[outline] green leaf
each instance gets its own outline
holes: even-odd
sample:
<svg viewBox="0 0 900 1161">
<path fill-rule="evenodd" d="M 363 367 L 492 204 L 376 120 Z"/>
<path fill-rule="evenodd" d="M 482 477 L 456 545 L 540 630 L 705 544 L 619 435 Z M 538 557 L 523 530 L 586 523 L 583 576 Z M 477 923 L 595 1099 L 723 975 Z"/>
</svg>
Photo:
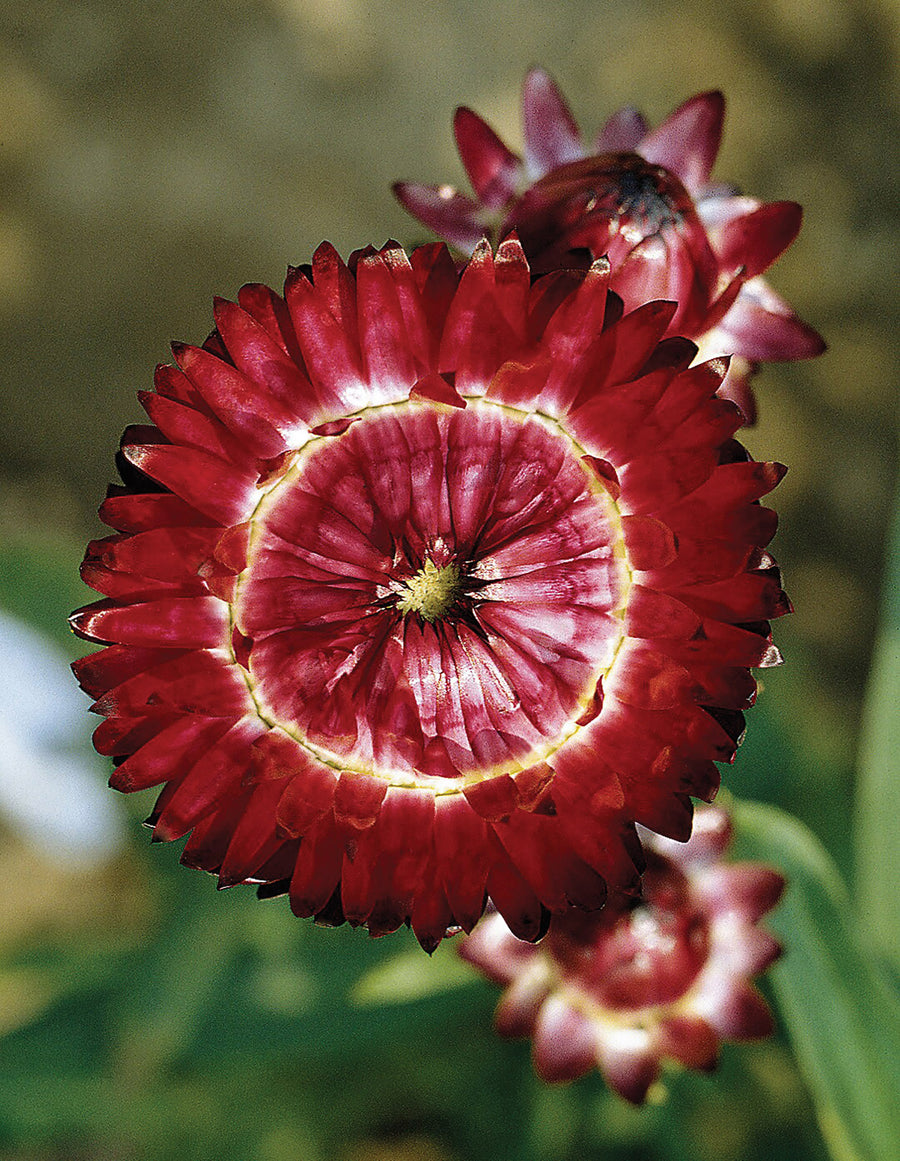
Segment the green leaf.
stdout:
<svg viewBox="0 0 900 1161">
<path fill-rule="evenodd" d="M 89 647 L 74 637 L 68 625 L 68 616 L 77 607 L 85 604 L 97 597 L 79 578 L 79 565 L 83 551 L 81 545 L 45 529 L 6 535 L 0 528 L 0 607 L 41 630 L 65 649 L 67 654 L 74 658 L 89 651 Z"/>
<path fill-rule="evenodd" d="M 456 955 L 455 949 L 445 946 L 428 958 L 417 948 L 401 952 L 364 973 L 350 991 L 350 1000 L 358 1006 L 389 1003 L 405 1003 L 471 984 L 476 977 L 471 968 Z"/>
<path fill-rule="evenodd" d="M 813 1097 L 822 1131 L 835 1161 L 882 1161 L 895 1155 L 900 1135 L 900 1008 L 890 986 L 864 951 L 856 927 L 856 917 L 841 878 L 821 844 L 803 824 L 776 808 L 754 803 L 735 803 L 736 854 L 774 864 L 788 877 L 786 896 L 768 923 L 785 945 L 785 956 L 771 971 L 771 981 L 796 1055 Z"/>
<path fill-rule="evenodd" d="M 188 879 L 165 925 L 152 945 L 141 954 L 139 966 L 120 999 L 123 1005 L 119 1033 L 119 1067 L 123 1075 L 143 1083 L 190 1047 L 205 1010 L 215 1001 L 242 939 L 242 933 L 224 910 L 209 906 L 211 884 L 204 878 Z"/>
<path fill-rule="evenodd" d="M 900 521 L 900 495 L 898 491 L 884 582 L 884 595 L 881 627 L 874 651 L 862 726 L 856 799 L 856 890 L 865 939 L 884 957 L 895 972 L 900 972 L 900 914 L 896 852 L 896 821 L 900 815 L 900 711 Z"/>
</svg>

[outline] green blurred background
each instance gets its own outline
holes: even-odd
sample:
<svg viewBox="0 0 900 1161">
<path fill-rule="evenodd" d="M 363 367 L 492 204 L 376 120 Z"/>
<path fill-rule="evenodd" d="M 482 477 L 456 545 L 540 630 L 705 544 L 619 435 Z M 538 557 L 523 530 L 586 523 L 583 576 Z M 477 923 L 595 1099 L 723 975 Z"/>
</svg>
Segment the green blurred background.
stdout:
<svg viewBox="0 0 900 1161">
<path fill-rule="evenodd" d="M 91 598 L 76 579 L 85 540 L 102 532 L 96 517 L 122 427 L 143 417 L 136 399 L 174 339 L 198 343 L 210 331 L 212 294 L 232 297 L 245 280 L 281 285 L 286 264 L 305 262 L 324 237 L 343 251 L 395 237 L 408 246 L 427 238 L 389 194 L 394 179 L 464 182 L 449 124 L 456 104 L 472 105 L 514 146 L 520 145 L 519 94 L 525 69 L 538 62 L 555 75 L 588 138 L 619 104 L 636 103 L 655 124 L 691 93 L 720 86 L 729 100 L 724 143 L 714 175 L 762 198 L 802 201 L 807 217 L 799 240 L 774 269 L 770 280 L 829 341 L 831 352 L 813 363 L 768 368 L 756 381 L 762 419 L 746 439 L 754 455 L 791 465 L 775 497 L 783 519 L 775 545 L 797 613 L 776 634 L 789 663 L 769 672 L 740 757 L 725 782 L 735 793 L 779 804 L 808 822 L 848 877 L 853 872 L 850 818 L 860 714 L 877 618 L 886 532 L 896 470 L 899 6 L 891 0 L 557 0 L 431 0 L 176 0 L 2 1 L 0 17 L 0 606 L 44 629 L 71 658 L 81 647 L 66 634 L 65 613 Z M 609 1097 L 597 1077 L 564 1089 L 542 1089 L 531 1075 L 527 1046 L 502 1044 L 489 1031 L 494 990 L 466 974 L 447 945 L 429 962 L 403 934 L 374 944 L 361 932 L 319 930 L 240 889 L 217 896 L 212 879 L 177 869 L 177 849 L 149 848 L 138 823 L 153 800 L 121 802 L 129 839 L 112 861 L 87 867 L 58 860 L 0 821 L 0 1160 L 245 1158 L 249 1161 L 446 1161 L 459 1158 L 821 1161 L 827 1154 L 786 1040 L 726 1050 L 718 1078 L 672 1077 L 666 1102 L 638 1112 Z"/>
</svg>

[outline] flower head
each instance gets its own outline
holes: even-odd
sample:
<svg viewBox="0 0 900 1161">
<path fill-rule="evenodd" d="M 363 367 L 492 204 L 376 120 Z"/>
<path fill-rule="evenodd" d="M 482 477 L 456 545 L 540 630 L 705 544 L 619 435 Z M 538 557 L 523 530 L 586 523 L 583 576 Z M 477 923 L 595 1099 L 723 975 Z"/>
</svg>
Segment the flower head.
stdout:
<svg viewBox="0 0 900 1161">
<path fill-rule="evenodd" d="M 175 345 L 175 365 L 157 368 L 156 390 L 140 396 L 153 424 L 126 430 L 119 459 L 125 486 L 112 489 L 100 513 L 116 534 L 89 545 L 82 576 L 106 598 L 73 614 L 75 632 L 110 647 L 77 662 L 76 673 L 103 716 L 94 745 L 120 762 L 111 785 L 127 792 L 166 783 L 151 818 L 157 840 L 189 835 L 183 860 L 218 874 L 221 885 L 254 881 L 263 896 L 288 893 L 294 912 L 386 932 L 407 921 L 430 948 L 453 926 L 471 930 L 490 898 L 519 937 L 538 938 L 553 911 L 602 906 L 608 888 L 625 889 L 636 880 L 637 822 L 683 840 L 691 831 L 691 795 L 709 798 L 719 783 L 716 761 L 731 761 L 755 687 L 749 668 L 777 663 L 767 621 L 789 607 L 766 549 L 777 519 L 757 502 L 782 476 L 779 465 L 752 462 L 733 439 L 740 412 L 715 394 L 727 367 L 721 360 L 688 369 L 697 348 L 682 339 L 662 341 L 675 305 L 657 302 L 626 315 L 607 287 L 607 264 L 532 280 L 519 242 L 508 239 L 494 256 L 485 242 L 460 273 L 444 246 L 359 252 L 346 265 L 328 244 L 287 277 L 284 297 L 255 284 L 216 306 L 216 330 L 202 347 Z"/>
<path fill-rule="evenodd" d="M 488 916 L 460 946 L 460 953 L 491 979 L 507 986 L 496 1012 L 496 1025 L 503 1036 L 532 1036 L 535 1069 L 546 1082 L 573 1080 L 598 1067 L 612 1088 L 631 1102 L 642 1103 L 666 1059 L 701 1071 L 714 1068 L 721 1041 L 758 1039 L 769 1034 L 772 1024 L 769 1010 L 750 980 L 780 955 L 780 944 L 757 923 L 779 899 L 785 881 L 776 871 L 762 864 L 723 862 L 732 833 L 727 814 L 718 807 L 699 808 L 690 841 L 683 845 L 649 834 L 644 835 L 647 864 L 640 898 L 612 898 L 600 913 L 556 916 L 539 947 L 517 941 L 499 915 Z"/>
<path fill-rule="evenodd" d="M 764 203 L 709 180 L 723 128 L 724 100 L 718 91 L 698 94 L 679 107 L 654 131 L 634 109 L 624 108 L 610 118 L 592 145 L 585 148 L 567 103 L 550 77 L 538 68 L 527 75 L 523 93 L 525 158 L 515 155 L 477 114 L 464 107 L 457 110 L 454 127 L 459 151 L 476 195 L 473 200 L 450 187 L 401 182 L 394 189 L 402 204 L 426 225 L 467 254 L 485 234 L 495 242 L 515 229 L 535 272 L 586 265 L 603 254 L 610 258 L 613 287 L 629 310 L 657 298 L 678 302 L 668 333 L 691 337 L 700 346 L 700 358 L 736 355 L 722 389 L 753 422 L 756 408 L 747 382 L 758 362 L 810 358 L 825 349 L 822 340 L 759 276 L 792 242 L 801 226 L 801 208 L 793 202 Z"/>
</svg>

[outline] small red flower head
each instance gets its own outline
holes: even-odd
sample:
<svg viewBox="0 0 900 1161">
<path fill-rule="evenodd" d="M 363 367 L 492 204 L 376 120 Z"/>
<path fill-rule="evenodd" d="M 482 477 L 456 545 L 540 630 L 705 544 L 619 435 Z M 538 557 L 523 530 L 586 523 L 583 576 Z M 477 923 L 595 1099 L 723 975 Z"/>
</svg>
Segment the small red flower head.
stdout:
<svg viewBox="0 0 900 1161">
<path fill-rule="evenodd" d="M 777 518 L 757 502 L 782 476 L 779 465 L 752 462 L 733 439 L 740 412 L 715 394 L 727 367 L 719 360 L 688 369 L 697 349 L 681 338 L 663 341 L 675 304 L 656 302 L 626 315 L 607 287 L 607 264 L 532 280 L 519 242 L 508 239 L 494 256 L 485 242 L 461 273 L 444 246 L 360 252 L 347 265 L 325 244 L 308 268 L 290 270 L 283 297 L 258 285 L 216 305 L 216 330 L 202 347 L 180 346 L 141 401 L 154 424 L 126 431 L 120 458 L 125 486 L 112 489 L 100 513 L 116 534 L 89 545 L 82 576 L 106 598 L 73 615 L 76 632 L 110 647 L 78 662 L 75 672 L 105 718 L 94 744 L 120 762 L 111 784 L 125 792 L 166 783 L 152 817 L 155 839 L 188 838 L 183 861 L 218 873 L 221 885 L 255 881 L 262 895 L 288 894 L 296 914 L 366 925 L 374 935 L 409 921 L 424 946 L 433 948 L 450 927 L 473 928 L 489 896 L 519 937 L 537 938 L 552 912 L 601 906 L 608 890 L 634 882 L 638 822 L 683 840 L 691 833 L 691 794 L 709 799 L 718 785 L 717 761 L 731 761 L 755 687 L 749 668 L 777 662 L 767 622 L 789 608 L 767 545 Z"/>
<path fill-rule="evenodd" d="M 717 807 L 703 807 L 696 813 L 692 838 L 684 845 L 644 833 L 647 864 L 640 898 L 615 897 L 599 913 L 556 916 L 539 947 L 518 941 L 497 913 L 486 917 L 459 948 L 461 954 L 494 981 L 507 986 L 496 1012 L 496 1027 L 503 1036 L 533 1036 L 533 1059 L 538 1076 L 549 1082 L 574 1080 L 598 1067 L 613 1090 L 634 1103 L 643 1102 L 665 1059 L 703 1071 L 715 1067 L 720 1042 L 759 1039 L 769 1034 L 773 1025 L 767 1005 L 750 981 L 780 955 L 779 942 L 756 924 L 777 903 L 785 882 L 777 872 L 763 864 L 722 862 L 732 834 L 727 814 Z"/>
<path fill-rule="evenodd" d="M 550 76 L 537 68 L 527 75 L 523 93 L 525 158 L 515 155 L 483 120 L 466 107 L 457 110 L 454 127 L 459 151 L 476 195 L 474 200 L 448 187 L 399 182 L 394 190 L 402 204 L 426 225 L 468 254 L 483 235 L 496 241 L 515 229 L 535 272 L 586 265 L 603 254 L 610 258 L 613 287 L 629 310 L 654 299 L 671 299 L 679 304 L 670 324 L 670 335 L 685 335 L 698 342 L 702 359 L 728 354 L 736 356 L 722 389 L 752 422 L 756 411 L 747 379 L 760 361 L 810 358 L 825 349 L 822 340 L 759 276 L 793 241 L 801 225 L 801 208 L 791 201 L 766 204 L 737 194 L 733 188 L 708 183 L 721 135 L 725 101 L 719 92 L 700 93 L 687 101 L 653 131 L 635 110 L 626 107 L 609 119 L 591 147 L 585 148 L 569 108 Z"/>
</svg>

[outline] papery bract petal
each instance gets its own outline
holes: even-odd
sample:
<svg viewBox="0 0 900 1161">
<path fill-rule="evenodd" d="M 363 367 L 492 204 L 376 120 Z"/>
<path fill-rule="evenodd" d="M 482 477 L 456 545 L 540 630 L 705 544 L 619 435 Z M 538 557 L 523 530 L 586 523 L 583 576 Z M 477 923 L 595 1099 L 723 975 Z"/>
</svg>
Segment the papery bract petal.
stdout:
<svg viewBox="0 0 900 1161">
<path fill-rule="evenodd" d="M 470 253 L 486 232 L 479 203 L 446 185 L 434 186 L 411 182 L 396 182 L 393 188 L 395 195 L 409 213 L 418 218 L 427 226 L 463 251 Z"/>
<path fill-rule="evenodd" d="M 673 172 L 692 193 L 700 193 L 707 182 L 719 150 L 726 103 L 721 92 L 711 91 L 696 95 L 685 102 L 659 126 L 645 135 L 637 144 L 637 151 L 648 160 Z"/>
<path fill-rule="evenodd" d="M 506 147 L 494 131 L 476 114 L 462 106 L 456 112 L 454 118 L 454 132 L 461 159 L 478 198 L 488 208 L 501 208 L 515 192 L 521 164 L 520 159 Z"/>
<path fill-rule="evenodd" d="M 619 152 L 633 152 L 642 139 L 646 136 L 649 127 L 645 119 L 637 109 L 632 106 L 625 106 L 610 117 L 596 137 L 594 144 L 594 153 Z"/>
<path fill-rule="evenodd" d="M 541 176 L 549 170 L 583 156 L 584 152 L 578 129 L 568 105 L 552 78 L 541 69 L 535 68 L 527 74 L 523 88 L 523 115 L 527 168 L 532 177 Z"/>
</svg>

